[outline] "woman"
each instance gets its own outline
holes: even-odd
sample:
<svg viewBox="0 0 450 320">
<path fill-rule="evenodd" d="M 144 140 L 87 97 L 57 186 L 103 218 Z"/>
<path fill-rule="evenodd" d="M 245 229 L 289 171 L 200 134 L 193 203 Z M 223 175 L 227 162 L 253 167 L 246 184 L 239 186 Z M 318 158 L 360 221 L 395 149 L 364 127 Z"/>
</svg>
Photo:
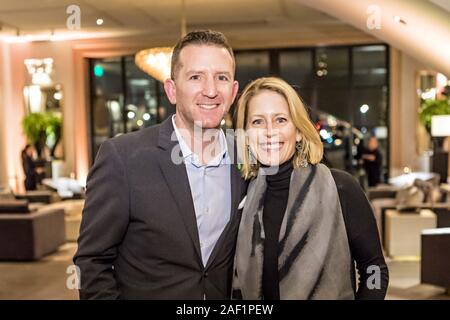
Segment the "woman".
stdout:
<svg viewBox="0 0 450 320">
<path fill-rule="evenodd" d="M 21 153 L 22 163 L 25 176 L 25 182 L 24 180 L 25 189 L 26 191 L 35 190 L 36 190 L 37 186 L 37 176 L 36 167 L 33 158 L 33 149 L 31 145 L 27 144 Z"/>
<path fill-rule="evenodd" d="M 242 174 L 245 179 L 251 180 L 243 209 L 236 250 L 232 297 L 251 299 L 384 299 L 388 282 L 388 272 L 383 256 L 372 210 L 364 194 L 354 179 L 345 172 L 331 169 L 320 163 L 323 155 L 323 146 L 316 130 L 310 121 L 304 106 L 296 92 L 284 80 L 271 77 L 256 79 L 245 88 L 238 103 L 236 124 L 238 131 L 246 133 L 238 135 L 239 152 L 243 157 Z M 355 289 L 355 261 L 360 276 L 359 289 Z"/>
</svg>

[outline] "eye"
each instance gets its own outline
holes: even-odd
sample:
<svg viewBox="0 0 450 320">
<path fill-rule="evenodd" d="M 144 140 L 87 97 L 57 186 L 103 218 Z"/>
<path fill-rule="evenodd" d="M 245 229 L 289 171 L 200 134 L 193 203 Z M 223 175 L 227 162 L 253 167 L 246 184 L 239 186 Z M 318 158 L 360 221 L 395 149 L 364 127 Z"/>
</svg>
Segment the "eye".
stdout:
<svg viewBox="0 0 450 320">
<path fill-rule="evenodd" d="M 227 76 L 225 75 L 219 75 L 219 80 L 224 81 L 228 81 L 229 80 Z"/>
<path fill-rule="evenodd" d="M 288 120 L 286 118 L 282 117 L 277 117 L 276 120 L 277 123 L 284 123 Z"/>
<path fill-rule="evenodd" d="M 252 125 L 261 125 L 263 122 L 263 120 L 261 119 L 256 119 L 252 121 Z"/>
<path fill-rule="evenodd" d="M 200 79 L 200 75 L 193 75 L 189 77 L 189 80 L 199 80 Z"/>
</svg>

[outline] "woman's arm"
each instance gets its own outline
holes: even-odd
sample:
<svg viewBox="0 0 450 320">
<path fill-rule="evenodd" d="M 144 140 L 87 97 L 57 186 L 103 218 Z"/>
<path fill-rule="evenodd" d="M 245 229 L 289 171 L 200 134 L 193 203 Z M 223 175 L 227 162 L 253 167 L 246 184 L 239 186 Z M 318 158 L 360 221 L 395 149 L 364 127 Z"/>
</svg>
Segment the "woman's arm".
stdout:
<svg viewBox="0 0 450 320">
<path fill-rule="evenodd" d="M 384 299 L 387 290 L 389 279 L 388 269 L 384 259 L 374 215 L 371 207 L 363 191 L 355 179 L 347 173 L 339 170 L 332 169 L 331 171 L 337 187 L 342 209 L 351 252 L 353 258 L 356 262 L 356 266 L 360 277 L 356 294 L 356 299 Z"/>
</svg>

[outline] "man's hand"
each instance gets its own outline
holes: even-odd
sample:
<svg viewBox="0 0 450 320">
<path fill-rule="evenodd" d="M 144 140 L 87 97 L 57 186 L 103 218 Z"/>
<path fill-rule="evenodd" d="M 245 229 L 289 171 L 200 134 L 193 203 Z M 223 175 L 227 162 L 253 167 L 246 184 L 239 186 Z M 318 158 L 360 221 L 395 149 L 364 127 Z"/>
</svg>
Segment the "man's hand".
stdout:
<svg viewBox="0 0 450 320">
<path fill-rule="evenodd" d="M 369 154 L 365 154 L 361 156 L 363 157 L 362 158 L 365 160 L 371 161 L 375 161 L 376 158 L 375 155 Z"/>
</svg>

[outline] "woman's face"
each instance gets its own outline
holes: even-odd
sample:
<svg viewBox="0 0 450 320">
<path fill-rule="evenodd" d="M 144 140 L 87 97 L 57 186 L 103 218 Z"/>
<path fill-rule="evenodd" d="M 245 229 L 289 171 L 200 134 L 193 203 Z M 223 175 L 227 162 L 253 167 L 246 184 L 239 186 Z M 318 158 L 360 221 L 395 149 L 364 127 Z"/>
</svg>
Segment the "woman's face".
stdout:
<svg viewBox="0 0 450 320">
<path fill-rule="evenodd" d="M 249 100 L 247 122 L 246 127 L 251 151 L 256 157 L 259 162 L 265 165 L 274 166 L 279 165 L 287 161 L 294 155 L 296 142 L 300 141 L 301 137 L 299 132 L 292 121 L 287 102 L 281 94 L 268 90 L 262 90 Z"/>
</svg>

